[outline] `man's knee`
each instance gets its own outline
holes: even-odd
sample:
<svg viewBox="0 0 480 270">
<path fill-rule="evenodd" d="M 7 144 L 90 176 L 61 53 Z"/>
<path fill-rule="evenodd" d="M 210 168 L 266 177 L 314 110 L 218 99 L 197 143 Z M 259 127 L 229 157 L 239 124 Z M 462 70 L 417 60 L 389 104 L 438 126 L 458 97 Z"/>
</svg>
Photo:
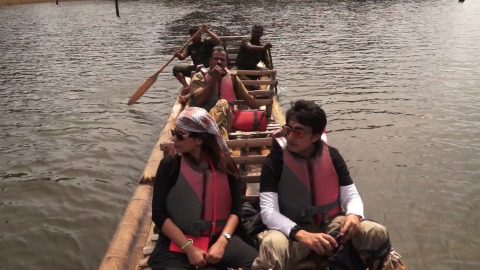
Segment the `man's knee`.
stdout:
<svg viewBox="0 0 480 270">
<path fill-rule="evenodd" d="M 179 68 L 178 66 L 174 66 L 172 69 L 172 72 L 174 76 L 176 76 L 180 73 Z"/>
<path fill-rule="evenodd" d="M 384 239 L 385 241 L 388 237 L 388 235 L 386 227 L 378 223 L 371 221 L 366 220 L 361 223 L 361 231 L 365 232 L 367 238 L 372 239 L 378 239 L 383 242 Z"/>
<path fill-rule="evenodd" d="M 261 247 L 263 246 L 264 248 L 271 249 L 283 249 L 288 250 L 289 241 L 287 237 L 282 233 L 278 231 L 274 230 L 268 230 L 263 236 L 261 240 Z"/>
</svg>

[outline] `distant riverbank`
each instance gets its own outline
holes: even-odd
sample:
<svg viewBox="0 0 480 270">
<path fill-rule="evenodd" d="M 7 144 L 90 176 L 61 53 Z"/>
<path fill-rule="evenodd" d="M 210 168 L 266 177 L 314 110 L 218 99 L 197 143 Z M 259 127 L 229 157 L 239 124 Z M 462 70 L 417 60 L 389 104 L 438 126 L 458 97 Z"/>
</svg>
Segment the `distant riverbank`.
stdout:
<svg viewBox="0 0 480 270">
<path fill-rule="evenodd" d="M 49 2 L 55 3 L 57 1 L 53 0 L 0 0 L 0 7 L 3 6 L 13 5 L 22 4 L 40 3 Z M 70 0 L 59 0 L 59 3 L 67 1 L 72 1 Z"/>
</svg>

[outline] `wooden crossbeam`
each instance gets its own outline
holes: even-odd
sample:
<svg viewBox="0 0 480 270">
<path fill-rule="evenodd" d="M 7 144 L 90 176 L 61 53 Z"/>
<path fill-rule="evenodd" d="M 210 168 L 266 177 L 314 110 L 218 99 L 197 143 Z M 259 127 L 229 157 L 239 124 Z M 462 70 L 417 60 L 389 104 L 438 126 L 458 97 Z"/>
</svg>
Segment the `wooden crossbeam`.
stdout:
<svg viewBox="0 0 480 270">
<path fill-rule="evenodd" d="M 247 175 L 244 175 L 240 177 L 241 181 L 244 183 L 259 183 L 260 181 L 260 174 L 251 174 Z"/>
<path fill-rule="evenodd" d="M 273 104 L 273 99 L 268 98 L 266 99 L 255 99 L 255 103 L 256 103 L 258 107 L 265 106 Z M 243 100 L 236 100 L 235 103 L 235 105 L 246 105 L 245 101 Z"/>
<path fill-rule="evenodd" d="M 245 38 L 247 38 L 250 36 L 220 36 L 221 41 L 234 41 L 241 40 Z"/>
<path fill-rule="evenodd" d="M 275 85 L 277 84 L 277 80 L 242 80 L 242 83 L 245 85 Z"/>
<path fill-rule="evenodd" d="M 244 197 L 243 195 L 243 200 L 246 202 L 251 202 L 258 203 L 259 201 L 259 196 L 257 195 L 245 195 Z"/>
<path fill-rule="evenodd" d="M 264 155 L 251 155 L 249 156 L 233 156 L 232 158 L 236 164 L 263 164 L 264 160 L 265 162 L 266 156 Z"/>
<path fill-rule="evenodd" d="M 274 92 L 270 90 L 252 90 L 247 92 L 254 97 L 267 97 L 271 98 L 274 94 Z"/>
<path fill-rule="evenodd" d="M 251 75 L 260 76 L 264 75 L 268 76 L 276 74 L 278 72 L 275 70 L 236 70 L 236 74 L 239 75 Z"/>
<path fill-rule="evenodd" d="M 271 146 L 271 138 L 253 138 L 249 139 L 245 139 L 227 140 L 226 142 L 228 147 L 233 148 L 252 147 L 256 147 Z M 163 151 L 169 151 L 173 150 L 174 147 L 173 142 L 165 142 L 160 144 L 160 149 Z"/>
</svg>

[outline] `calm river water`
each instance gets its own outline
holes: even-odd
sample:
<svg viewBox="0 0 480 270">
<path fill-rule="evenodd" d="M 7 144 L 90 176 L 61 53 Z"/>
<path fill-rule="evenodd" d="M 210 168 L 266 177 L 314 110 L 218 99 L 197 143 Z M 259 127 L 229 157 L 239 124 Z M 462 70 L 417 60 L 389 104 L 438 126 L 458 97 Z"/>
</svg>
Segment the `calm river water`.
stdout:
<svg viewBox="0 0 480 270">
<path fill-rule="evenodd" d="M 157 137 L 169 114 L 177 86 L 169 66 L 137 105 L 127 107 L 126 102 L 135 89 L 164 64 L 185 41 L 189 24 L 208 23 L 215 32 L 226 35 L 247 34 L 254 21 L 266 26 L 265 40 L 271 41 L 274 66 L 279 71 L 281 107 L 286 110 L 293 99 L 306 98 L 322 104 L 328 115 L 329 142 L 340 150 L 347 162 L 365 204 L 367 216 L 388 226 L 393 244 L 411 269 L 480 269 L 480 59 L 480 0 L 467 0 L 462 4 L 455 0 L 393 1 L 237 1 L 201 1 L 134 1 L 120 1 L 120 18 L 115 17 L 114 1 L 82 1 L 9 6 L 0 9 L 0 269 L 96 269 L 131 196 Z"/>
</svg>

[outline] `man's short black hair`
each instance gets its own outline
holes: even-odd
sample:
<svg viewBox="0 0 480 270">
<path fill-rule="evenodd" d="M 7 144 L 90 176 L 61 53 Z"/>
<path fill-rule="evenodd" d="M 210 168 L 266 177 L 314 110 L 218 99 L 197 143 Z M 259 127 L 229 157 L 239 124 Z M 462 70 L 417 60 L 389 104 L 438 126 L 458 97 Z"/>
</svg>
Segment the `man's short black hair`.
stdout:
<svg viewBox="0 0 480 270">
<path fill-rule="evenodd" d="M 296 118 L 297 122 L 303 125 L 308 126 L 312 128 L 313 133 L 323 133 L 327 123 L 326 115 L 323 109 L 318 106 L 315 102 L 311 101 L 307 101 L 302 99 L 291 103 L 291 108 L 287 111 L 286 116 L 286 124 L 294 117 Z"/>
<path fill-rule="evenodd" d="M 252 28 L 252 31 L 262 31 L 263 33 L 264 27 L 262 25 L 258 24 L 254 24 Z"/>
<path fill-rule="evenodd" d="M 200 29 L 200 27 L 198 26 L 191 26 L 189 30 L 189 34 L 192 35 L 199 31 Z"/>
</svg>

